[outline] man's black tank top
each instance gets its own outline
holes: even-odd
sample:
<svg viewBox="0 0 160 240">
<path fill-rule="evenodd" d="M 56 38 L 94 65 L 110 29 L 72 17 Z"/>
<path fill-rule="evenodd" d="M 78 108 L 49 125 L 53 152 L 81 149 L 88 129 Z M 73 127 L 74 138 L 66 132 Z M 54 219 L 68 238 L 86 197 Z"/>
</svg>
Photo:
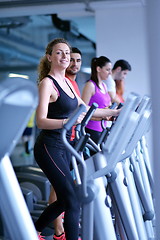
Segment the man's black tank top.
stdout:
<svg viewBox="0 0 160 240">
<path fill-rule="evenodd" d="M 62 119 L 69 118 L 78 105 L 78 101 L 73 91 L 69 85 L 68 85 L 74 95 L 74 98 L 69 97 L 63 90 L 58 83 L 52 76 L 48 75 L 46 76 L 51 79 L 59 92 L 59 95 L 56 101 L 48 104 L 48 111 L 47 118 L 52 119 Z M 55 133 L 61 133 L 62 129 L 55 129 L 53 130 L 42 130 L 44 134 L 50 136 Z"/>
</svg>

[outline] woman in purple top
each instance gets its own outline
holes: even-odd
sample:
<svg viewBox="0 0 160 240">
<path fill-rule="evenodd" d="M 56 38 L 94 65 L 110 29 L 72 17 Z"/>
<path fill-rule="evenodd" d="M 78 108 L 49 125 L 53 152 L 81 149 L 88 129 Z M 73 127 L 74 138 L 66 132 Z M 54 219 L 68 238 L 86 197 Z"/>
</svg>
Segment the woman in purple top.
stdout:
<svg viewBox="0 0 160 240">
<path fill-rule="evenodd" d="M 94 102 L 98 104 L 98 108 L 105 108 L 111 105 L 111 99 L 108 93 L 106 85 L 102 80 L 106 80 L 111 73 L 112 68 L 112 64 L 110 60 L 106 57 L 105 56 L 101 56 L 98 58 L 93 58 L 91 62 L 91 76 L 90 80 L 88 80 L 83 90 L 82 97 L 83 101 L 88 105 L 91 106 Z M 90 120 L 87 125 L 86 128 L 86 132 L 90 134 L 91 138 L 97 143 L 98 140 L 102 131 L 101 121 L 98 121 Z"/>
</svg>

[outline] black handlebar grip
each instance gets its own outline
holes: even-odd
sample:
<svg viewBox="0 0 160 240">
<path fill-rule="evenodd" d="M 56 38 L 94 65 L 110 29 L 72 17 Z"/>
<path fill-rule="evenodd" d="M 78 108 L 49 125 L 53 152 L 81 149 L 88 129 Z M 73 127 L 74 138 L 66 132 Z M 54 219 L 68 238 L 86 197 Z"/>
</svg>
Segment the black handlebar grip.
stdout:
<svg viewBox="0 0 160 240">
<path fill-rule="evenodd" d="M 121 108 L 125 105 L 123 103 L 119 103 L 118 107 L 116 108 L 119 109 Z"/>
<path fill-rule="evenodd" d="M 75 123 L 77 119 L 82 112 L 86 112 L 86 108 L 85 105 L 81 104 L 73 113 L 70 117 L 66 124 L 64 124 L 64 127 L 67 131 L 71 129 L 71 128 Z"/>
<path fill-rule="evenodd" d="M 116 108 L 118 104 L 115 102 L 113 102 L 111 106 L 108 108 L 113 109 L 115 109 Z"/>
<path fill-rule="evenodd" d="M 85 127 L 92 116 L 94 112 L 96 109 L 97 107 L 98 109 L 98 104 L 97 103 L 93 103 L 90 108 L 87 112 L 81 123 L 81 126 L 84 127 Z"/>
</svg>

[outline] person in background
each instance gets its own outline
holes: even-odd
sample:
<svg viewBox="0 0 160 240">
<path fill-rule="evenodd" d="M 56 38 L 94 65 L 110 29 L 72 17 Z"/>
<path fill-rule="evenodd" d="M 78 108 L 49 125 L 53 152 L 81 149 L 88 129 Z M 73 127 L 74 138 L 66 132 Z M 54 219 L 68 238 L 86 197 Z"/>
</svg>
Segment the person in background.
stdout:
<svg viewBox="0 0 160 240">
<path fill-rule="evenodd" d="M 77 48 L 76 47 L 72 47 L 71 50 L 71 57 L 70 64 L 66 70 L 66 77 L 69 79 L 73 86 L 75 90 L 79 97 L 81 96 L 80 91 L 78 85 L 76 81 L 77 74 L 80 70 L 82 62 L 82 55 L 81 51 Z"/>
<path fill-rule="evenodd" d="M 112 65 L 111 60 L 104 56 L 101 56 L 97 58 L 93 58 L 91 62 L 91 76 L 84 87 L 82 94 L 82 99 L 87 105 L 91 106 L 94 102 L 98 104 L 98 108 L 104 108 L 109 107 L 111 103 L 111 99 L 107 89 L 106 84 L 102 81 L 106 80 L 111 73 L 112 69 Z M 96 119 L 94 120 L 91 119 L 86 126 L 86 132 L 90 134 L 90 136 L 95 143 L 98 141 L 102 131 L 103 131 L 101 123 L 101 120 L 97 121 Z"/>
<path fill-rule="evenodd" d="M 56 201 L 47 206 L 35 223 L 35 227 L 40 240 L 45 238 L 40 234 L 46 226 L 55 220 L 58 216 L 64 212 L 64 233 L 66 240 L 78 240 L 79 232 L 79 224 L 80 208 L 81 204 L 80 199 L 77 194 L 75 182 L 70 172 L 70 159 L 67 158 L 67 150 L 61 138 L 61 134 L 64 124 L 66 123 L 78 106 L 82 104 L 86 106 L 87 111 L 89 108 L 76 93 L 71 83 L 65 76 L 66 69 L 70 63 L 70 56 L 71 48 L 69 43 L 64 38 L 56 38 L 47 45 L 45 55 L 41 60 L 39 66 L 39 79 L 38 83 L 39 91 L 39 101 L 36 112 L 36 119 L 37 127 L 41 130 L 36 140 L 34 147 L 34 154 L 35 160 L 47 177 L 54 188 L 57 197 Z M 121 110 L 111 109 L 96 109 L 93 115 L 95 117 L 99 117 L 105 119 L 111 116 L 118 116 Z M 81 122 L 85 115 L 83 112 L 78 118 L 76 122 L 77 124 Z M 70 142 L 71 130 L 67 132 L 67 138 Z"/>
<path fill-rule="evenodd" d="M 125 99 L 124 101 L 124 89 L 125 91 L 124 84 L 124 79 L 120 79 L 122 80 L 115 80 L 116 88 L 116 96 L 119 100 L 120 103 L 124 103 Z"/>
<path fill-rule="evenodd" d="M 77 48 L 76 47 L 72 47 L 71 52 L 71 57 L 70 64 L 66 70 L 66 76 L 70 81 L 76 92 L 79 97 L 81 97 L 81 95 L 78 85 L 76 81 L 77 74 L 80 70 L 82 62 L 82 55 L 81 51 Z M 75 136 L 75 126 L 73 126 L 72 129 L 71 141 L 74 140 Z"/>
<path fill-rule="evenodd" d="M 81 51 L 77 48 L 76 47 L 72 47 L 70 57 L 71 57 L 70 61 L 70 65 L 67 67 L 65 75 L 66 75 L 66 78 L 68 78 L 75 90 L 79 97 L 80 97 L 80 93 L 78 85 L 76 81 L 77 74 L 80 70 L 82 62 L 81 56 L 82 57 Z M 63 222 L 63 214 L 62 214 L 56 218 L 53 223 L 55 233 L 53 237 L 53 240 L 65 240 Z M 51 190 L 49 198 L 49 204 L 50 204 L 57 200 L 56 194 L 54 189 L 51 185 Z M 71 141 L 73 141 L 75 137 L 75 126 L 73 126 L 72 129 Z"/>
<path fill-rule="evenodd" d="M 119 98 L 119 94 L 116 94 L 116 81 L 117 83 L 117 86 L 120 85 L 120 83 L 117 82 L 121 80 L 121 87 L 123 84 L 123 90 L 124 88 L 124 81 L 129 71 L 131 71 L 131 65 L 125 60 L 121 59 L 117 61 L 116 61 L 113 67 L 112 72 L 112 73 L 108 78 L 106 82 L 109 95 L 110 95 L 112 103 L 115 102 L 118 104 L 122 101 L 124 100 Z"/>
</svg>

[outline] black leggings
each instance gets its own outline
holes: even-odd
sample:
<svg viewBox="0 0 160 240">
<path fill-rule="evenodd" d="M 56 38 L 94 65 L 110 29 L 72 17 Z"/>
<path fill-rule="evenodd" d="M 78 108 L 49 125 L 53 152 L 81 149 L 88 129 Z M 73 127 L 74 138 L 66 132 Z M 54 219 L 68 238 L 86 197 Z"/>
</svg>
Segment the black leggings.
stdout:
<svg viewBox="0 0 160 240">
<path fill-rule="evenodd" d="M 63 212 L 65 211 L 64 222 L 64 227 L 67 240 L 78 240 L 79 226 L 80 204 L 78 197 L 76 193 L 76 187 L 70 172 L 69 165 L 67 158 L 67 152 L 63 144 L 60 136 L 52 137 L 52 138 L 40 135 L 37 140 L 35 145 L 34 150 L 35 159 L 40 167 L 46 175 L 49 180 L 53 186 L 55 190 L 57 197 L 57 201 L 49 205 L 44 211 L 39 218 L 35 224 L 36 230 L 41 233 L 43 229 Z"/>
<path fill-rule="evenodd" d="M 98 131 L 93 130 L 88 128 L 85 128 L 86 133 L 89 133 L 92 140 L 96 143 L 97 143 L 102 133 Z"/>
<path fill-rule="evenodd" d="M 97 144 L 99 139 L 101 135 L 101 132 L 96 131 L 88 128 L 85 128 L 86 133 L 89 133 L 90 134 L 90 138 Z M 95 151 L 90 150 L 90 155 L 93 155 L 97 152 Z"/>
</svg>

